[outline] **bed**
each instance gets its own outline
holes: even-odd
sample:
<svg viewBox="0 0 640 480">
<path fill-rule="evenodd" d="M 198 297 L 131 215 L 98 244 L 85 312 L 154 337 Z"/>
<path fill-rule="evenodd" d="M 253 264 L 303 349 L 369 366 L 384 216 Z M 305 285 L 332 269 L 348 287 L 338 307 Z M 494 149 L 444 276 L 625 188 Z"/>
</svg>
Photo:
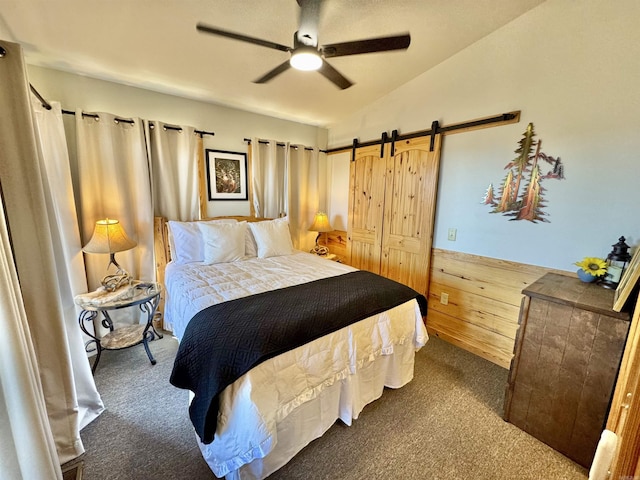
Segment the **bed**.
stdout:
<svg viewBox="0 0 640 480">
<path fill-rule="evenodd" d="M 415 353 L 429 340 L 423 321 L 427 301 L 417 293 L 413 298 L 398 297 L 391 308 L 376 306 L 371 315 L 360 312 L 351 321 L 341 303 L 323 290 L 314 295 L 317 288 L 354 291 L 354 285 L 374 285 L 378 279 L 358 276 L 366 274 L 346 265 L 293 249 L 286 219 L 244 222 L 242 217 L 195 222 L 167 222 L 172 260 L 163 268 L 166 296 L 164 310 L 165 322 L 180 342 L 171 380 L 173 384 L 190 390 L 190 415 L 204 459 L 217 477 L 228 479 L 263 479 L 287 463 L 296 453 L 325 432 L 339 419 L 349 426 L 365 406 L 382 395 L 384 387 L 400 388 L 412 379 Z M 232 356 L 254 341 L 229 333 L 237 321 L 253 332 L 250 336 L 264 338 L 273 327 L 288 324 L 278 316 L 285 313 L 304 322 L 304 334 L 315 335 L 308 340 L 298 339 L 287 349 L 275 341 L 259 341 L 272 349 L 264 355 L 246 360 L 248 367 L 237 377 L 219 385 L 213 400 L 202 393 L 213 383 L 206 375 L 192 374 L 210 368 L 229 370 L 219 359 L 204 367 L 198 361 L 209 361 L 211 353 L 227 348 Z M 264 308 L 278 302 L 276 323 L 265 328 L 259 318 Z M 317 297 L 322 307 L 306 313 L 301 307 Z M 280 306 L 288 298 L 299 305 L 295 308 Z M 206 416 L 193 413 L 204 404 Z M 383 285 L 387 297 L 393 297 L 388 285 Z M 241 322 L 237 318 L 248 318 L 252 320 Z M 381 290 L 375 297 L 385 297 Z"/>
</svg>

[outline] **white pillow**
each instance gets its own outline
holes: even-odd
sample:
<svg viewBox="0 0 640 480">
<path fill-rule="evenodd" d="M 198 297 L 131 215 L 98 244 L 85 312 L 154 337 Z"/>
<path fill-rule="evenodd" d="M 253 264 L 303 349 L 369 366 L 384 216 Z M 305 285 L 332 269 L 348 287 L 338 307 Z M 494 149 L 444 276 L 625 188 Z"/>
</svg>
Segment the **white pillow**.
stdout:
<svg viewBox="0 0 640 480">
<path fill-rule="evenodd" d="M 285 218 L 267 221 L 253 222 L 249 224 L 257 245 L 258 258 L 266 258 L 274 256 L 289 255 L 295 252 L 292 242 L 290 233 L 288 220 Z"/>
<path fill-rule="evenodd" d="M 202 235 L 204 248 L 204 264 L 213 264 L 231 262 L 244 259 L 245 253 L 245 242 L 247 225 L 246 221 L 237 223 L 223 223 L 213 224 L 201 223 L 197 225 Z"/>
<path fill-rule="evenodd" d="M 179 264 L 183 264 L 195 262 L 200 262 L 204 260 L 204 251 L 201 233 L 197 224 L 204 223 L 210 224 L 219 223 L 237 223 L 236 219 L 218 219 L 201 222 L 190 222 L 168 221 L 169 233 L 169 242 L 172 261 Z"/>
<path fill-rule="evenodd" d="M 248 257 L 257 257 L 257 245 L 251 229 L 252 228 L 246 228 L 245 247 L 245 255 Z"/>
</svg>

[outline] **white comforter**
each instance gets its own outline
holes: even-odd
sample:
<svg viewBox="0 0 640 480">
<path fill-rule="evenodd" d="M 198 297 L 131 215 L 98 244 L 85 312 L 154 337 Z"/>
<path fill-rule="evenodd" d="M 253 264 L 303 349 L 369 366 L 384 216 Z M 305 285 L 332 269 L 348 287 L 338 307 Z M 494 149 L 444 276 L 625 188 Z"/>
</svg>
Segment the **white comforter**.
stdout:
<svg viewBox="0 0 640 480">
<path fill-rule="evenodd" d="M 414 352 L 425 344 L 428 338 L 418 306 L 415 300 L 357 323 L 260 364 L 224 390 L 220 398 L 220 413 L 214 441 L 207 445 L 200 444 L 205 459 L 216 476 L 231 478 L 262 478 L 283 464 L 310 441 L 320 435 L 339 417 L 348 425 L 360 412 L 365 405 L 379 396 L 384 386 L 399 388 L 412 379 Z M 180 340 L 188 322 L 197 312 L 211 304 L 353 271 L 354 268 L 301 252 L 292 255 L 205 266 L 201 264 L 167 265 L 165 282 L 167 293 L 166 318 L 173 326 L 174 333 Z M 299 440 L 285 439 L 281 423 L 301 405 L 320 400 L 322 395 L 334 395 L 339 406 L 331 419 L 318 428 L 316 419 L 303 421 L 307 432 L 294 431 Z M 274 451 L 279 443 L 294 445 L 285 452 L 276 452 L 265 467 L 261 460 Z M 358 384 L 360 370 L 369 376 L 362 386 Z"/>
<path fill-rule="evenodd" d="M 313 254 L 299 252 L 292 255 L 288 255 L 261 259 L 254 257 L 243 261 L 206 265 L 200 262 L 179 265 L 172 262 L 168 264 L 165 273 L 165 283 L 167 294 L 165 313 L 165 321 L 176 337 L 180 340 L 189 321 L 195 314 L 207 306 L 267 291 L 304 283 L 323 278 L 354 271 L 352 267 L 325 259 Z"/>
</svg>

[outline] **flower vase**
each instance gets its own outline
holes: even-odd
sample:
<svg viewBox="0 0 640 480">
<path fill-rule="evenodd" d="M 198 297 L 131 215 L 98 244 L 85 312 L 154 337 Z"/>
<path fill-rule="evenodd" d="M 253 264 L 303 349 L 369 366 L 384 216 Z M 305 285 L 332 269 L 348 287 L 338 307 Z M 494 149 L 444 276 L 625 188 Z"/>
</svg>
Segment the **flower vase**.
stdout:
<svg viewBox="0 0 640 480">
<path fill-rule="evenodd" d="M 595 281 L 597 277 L 587 272 L 582 269 L 578 269 L 577 271 L 577 275 L 579 279 L 583 282 L 587 283 L 591 283 Z"/>
</svg>

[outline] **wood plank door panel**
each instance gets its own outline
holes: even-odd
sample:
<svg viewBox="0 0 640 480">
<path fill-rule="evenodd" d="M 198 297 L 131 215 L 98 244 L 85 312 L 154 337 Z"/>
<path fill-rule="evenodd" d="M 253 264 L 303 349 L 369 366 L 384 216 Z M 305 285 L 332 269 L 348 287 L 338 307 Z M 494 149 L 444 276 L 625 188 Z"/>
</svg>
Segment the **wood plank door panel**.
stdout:
<svg viewBox="0 0 640 480">
<path fill-rule="evenodd" d="M 636 302 L 628 337 L 607 422 L 606 428 L 614 432 L 618 437 L 618 446 L 611 467 L 611 479 L 634 478 L 639 478 L 640 474 L 640 297 Z"/>
<path fill-rule="evenodd" d="M 434 141 L 433 151 L 430 151 L 431 137 L 420 137 L 395 143 L 394 156 L 386 155 L 386 169 L 381 268 L 381 274 L 411 287 L 426 296 L 428 295 L 429 272 L 437 189 L 441 142 L 441 135 L 437 135 Z"/>
<path fill-rule="evenodd" d="M 360 269 L 380 274 L 380 260 L 382 241 L 383 215 L 384 211 L 385 163 L 380 157 L 380 145 L 358 148 L 350 166 L 350 182 L 347 255 L 349 265 Z"/>
</svg>

